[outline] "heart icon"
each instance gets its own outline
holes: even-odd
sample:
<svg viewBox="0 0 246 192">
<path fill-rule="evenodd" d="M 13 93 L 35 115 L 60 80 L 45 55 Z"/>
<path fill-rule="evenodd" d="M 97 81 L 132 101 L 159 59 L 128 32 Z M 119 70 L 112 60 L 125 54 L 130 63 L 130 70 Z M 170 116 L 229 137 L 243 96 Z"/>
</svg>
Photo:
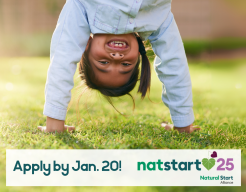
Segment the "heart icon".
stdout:
<svg viewBox="0 0 246 192">
<path fill-rule="evenodd" d="M 211 155 L 212 158 L 216 158 L 217 156 L 217 155 L 216 151 L 213 151 L 213 153 Z"/>
<path fill-rule="evenodd" d="M 208 170 L 210 170 L 213 166 L 214 168 L 215 163 L 215 159 L 211 158 L 210 159 L 204 158 L 203 160 L 202 158 L 202 163 L 204 167 Z"/>
</svg>

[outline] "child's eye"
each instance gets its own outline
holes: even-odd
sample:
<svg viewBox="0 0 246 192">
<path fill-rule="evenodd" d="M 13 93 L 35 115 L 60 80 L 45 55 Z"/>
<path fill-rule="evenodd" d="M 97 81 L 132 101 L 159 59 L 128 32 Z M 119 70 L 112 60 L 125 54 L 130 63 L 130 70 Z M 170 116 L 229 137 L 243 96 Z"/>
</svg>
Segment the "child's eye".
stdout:
<svg viewBox="0 0 246 192">
<path fill-rule="evenodd" d="M 132 64 L 126 63 L 122 63 L 122 65 L 127 66 L 131 65 Z"/>
<path fill-rule="evenodd" d="M 98 61 L 103 64 L 108 64 L 110 62 L 104 61 Z"/>
</svg>

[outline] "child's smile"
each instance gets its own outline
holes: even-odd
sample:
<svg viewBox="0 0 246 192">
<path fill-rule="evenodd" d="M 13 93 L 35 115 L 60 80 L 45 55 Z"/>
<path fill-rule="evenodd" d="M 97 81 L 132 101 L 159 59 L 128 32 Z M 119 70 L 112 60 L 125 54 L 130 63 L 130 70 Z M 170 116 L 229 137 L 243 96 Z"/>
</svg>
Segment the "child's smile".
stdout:
<svg viewBox="0 0 246 192">
<path fill-rule="evenodd" d="M 86 48 L 89 52 L 89 59 L 91 67 L 95 76 L 93 80 L 95 84 L 104 86 L 109 87 L 118 87 L 122 86 L 128 82 L 135 67 L 137 63 L 139 55 L 139 48 L 138 43 L 134 34 L 113 35 L 111 34 L 95 34 L 92 39 L 91 37 Z"/>
<path fill-rule="evenodd" d="M 129 47 L 127 42 L 123 40 L 112 40 L 106 44 L 111 48 L 116 48 L 116 50 L 119 49 L 117 50 L 124 49 L 125 49 Z"/>
</svg>

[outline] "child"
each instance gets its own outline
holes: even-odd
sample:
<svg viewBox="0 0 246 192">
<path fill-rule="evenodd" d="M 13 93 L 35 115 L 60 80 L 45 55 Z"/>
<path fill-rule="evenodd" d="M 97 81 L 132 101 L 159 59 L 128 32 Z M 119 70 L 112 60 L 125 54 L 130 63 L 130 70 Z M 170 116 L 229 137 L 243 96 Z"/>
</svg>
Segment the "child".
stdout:
<svg viewBox="0 0 246 192">
<path fill-rule="evenodd" d="M 49 67 L 45 91 L 45 102 L 43 114 L 47 116 L 46 127 L 39 127 L 42 131 L 52 132 L 56 131 L 60 132 L 67 129 L 70 131 L 75 128 L 64 125 L 68 104 L 71 98 L 71 90 L 74 86 L 73 77 L 76 70 L 77 64 L 80 60 L 82 53 L 84 53 L 80 67 L 80 71 L 82 78 L 90 88 L 97 89 L 106 96 L 120 96 L 129 93 L 135 86 L 138 78 L 140 54 L 143 62 L 139 90 L 143 98 L 149 89 L 150 83 L 150 68 L 146 53 L 141 40 L 145 40 L 149 39 L 156 56 L 154 63 L 155 69 L 159 79 L 163 84 L 162 100 L 169 109 L 174 126 L 179 132 L 186 132 L 190 133 L 200 129 L 193 127 L 194 118 L 193 109 L 191 83 L 187 61 L 181 37 L 171 11 L 171 0 L 130 0 L 126 1 L 116 0 L 109 0 L 105 1 L 95 0 L 67 0 L 59 17 L 58 23 L 53 35 L 51 45 L 51 63 Z M 167 125 L 165 127 L 168 131 L 171 127 Z M 92 39 L 90 33 L 94 34 Z M 136 36 L 136 31 L 140 37 Z"/>
</svg>

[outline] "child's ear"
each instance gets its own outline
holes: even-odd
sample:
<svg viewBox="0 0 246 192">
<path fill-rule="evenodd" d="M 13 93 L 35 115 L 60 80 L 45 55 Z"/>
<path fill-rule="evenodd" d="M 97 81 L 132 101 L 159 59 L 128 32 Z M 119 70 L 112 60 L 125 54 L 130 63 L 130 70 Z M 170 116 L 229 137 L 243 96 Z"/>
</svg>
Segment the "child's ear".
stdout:
<svg viewBox="0 0 246 192">
<path fill-rule="evenodd" d="M 85 50 L 87 50 L 89 46 L 90 42 L 93 38 L 92 39 L 91 35 L 87 43 Z"/>
</svg>

